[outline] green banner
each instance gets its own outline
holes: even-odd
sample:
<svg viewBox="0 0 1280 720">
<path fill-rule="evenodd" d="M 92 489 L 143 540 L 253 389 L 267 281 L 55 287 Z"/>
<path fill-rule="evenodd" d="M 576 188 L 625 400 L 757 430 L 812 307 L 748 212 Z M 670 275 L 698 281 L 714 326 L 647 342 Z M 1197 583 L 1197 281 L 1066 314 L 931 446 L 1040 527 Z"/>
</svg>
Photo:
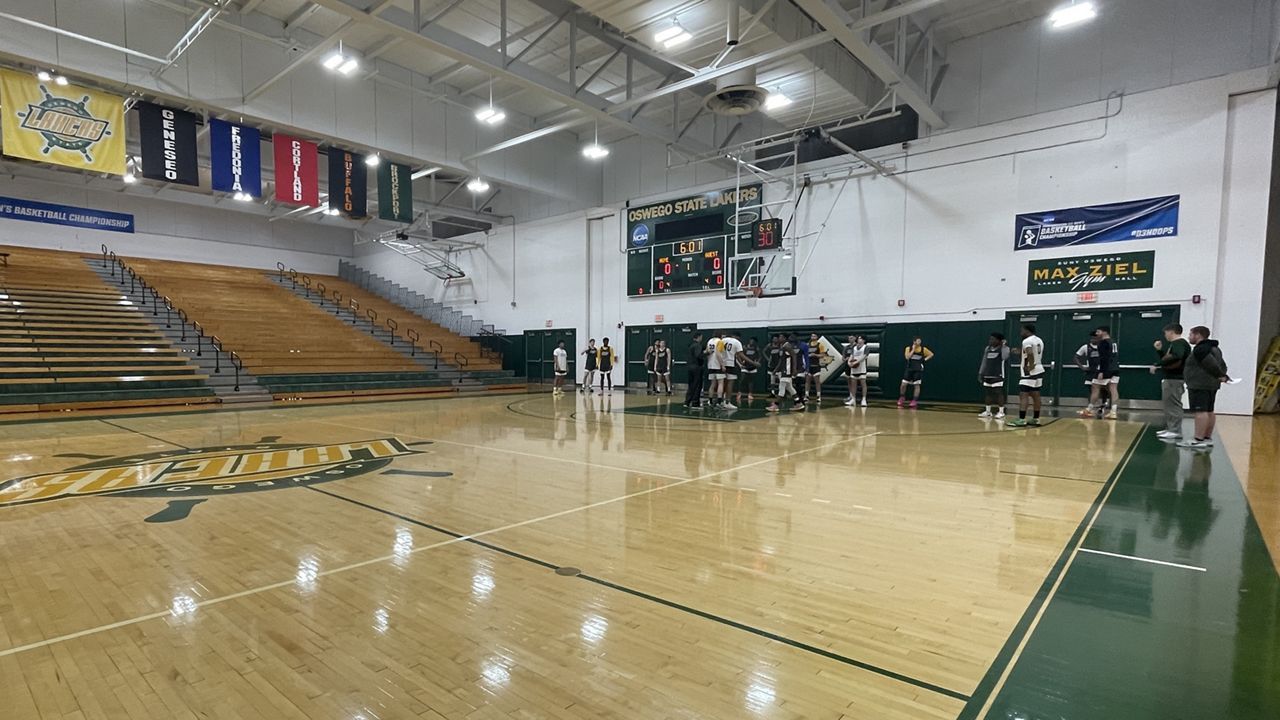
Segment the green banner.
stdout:
<svg viewBox="0 0 1280 720">
<path fill-rule="evenodd" d="M 378 170 L 378 197 L 379 215 L 381 219 L 407 223 L 411 223 L 414 219 L 411 172 L 409 166 L 383 161 Z"/>
<path fill-rule="evenodd" d="M 1152 288 L 1155 251 L 1127 253 L 1115 253 L 1063 258 L 1054 258 L 1030 261 L 1028 265 L 1028 294 L 1038 294 Z"/>
</svg>

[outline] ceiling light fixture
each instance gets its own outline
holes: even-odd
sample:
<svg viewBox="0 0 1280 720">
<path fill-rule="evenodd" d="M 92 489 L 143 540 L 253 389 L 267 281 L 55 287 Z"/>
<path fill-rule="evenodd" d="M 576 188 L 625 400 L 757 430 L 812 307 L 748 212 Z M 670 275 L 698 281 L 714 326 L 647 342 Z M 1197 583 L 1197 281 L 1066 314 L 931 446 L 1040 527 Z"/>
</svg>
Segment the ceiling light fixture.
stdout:
<svg viewBox="0 0 1280 720">
<path fill-rule="evenodd" d="M 327 55 L 322 62 L 322 66 L 331 71 L 347 76 L 356 70 L 359 66 L 358 60 L 352 55 L 346 54 L 343 48 L 342 42 L 340 39 L 338 48 Z"/>
<path fill-rule="evenodd" d="M 1059 29 L 1071 26 L 1094 19 L 1097 15 L 1097 10 L 1093 3 L 1087 0 L 1083 2 L 1075 2 L 1057 9 L 1049 16 L 1049 23 L 1052 28 Z"/>
<path fill-rule="evenodd" d="M 655 42 L 661 44 L 666 50 L 680 45 L 692 39 L 693 35 L 681 26 L 677 19 L 673 18 L 672 25 L 662 29 L 655 33 L 654 38 Z"/>
<path fill-rule="evenodd" d="M 233 195 L 233 199 L 238 201 L 245 202 L 249 202 L 253 200 L 253 196 L 245 192 L 237 192 Z"/>
<path fill-rule="evenodd" d="M 414 180 L 431 175 L 439 171 L 441 168 L 437 166 L 436 167 L 426 168 L 414 172 L 411 176 L 411 180 Z"/>
<path fill-rule="evenodd" d="M 125 173 L 122 177 L 123 181 L 127 184 L 133 184 L 137 182 L 137 178 L 131 170 Z"/>
<path fill-rule="evenodd" d="M 64 75 L 59 75 L 54 78 L 55 85 L 64 86 L 68 85 L 69 81 Z"/>
<path fill-rule="evenodd" d="M 776 89 L 769 94 L 764 105 L 766 110 L 773 110 L 789 106 L 793 101 L 779 89 Z"/>
<path fill-rule="evenodd" d="M 598 135 L 598 120 L 595 129 L 595 138 L 592 144 L 584 146 L 581 153 L 587 158 L 591 160 L 600 160 L 608 156 L 611 151 L 606 147 L 600 145 Z"/>
<path fill-rule="evenodd" d="M 377 167 L 380 163 L 380 156 L 376 153 L 366 155 L 365 160 L 365 165 L 372 167 Z"/>
<path fill-rule="evenodd" d="M 493 103 L 493 80 L 491 76 L 489 87 L 489 101 L 488 105 L 477 109 L 475 113 L 475 117 L 477 121 L 493 126 L 500 124 L 505 118 L 505 114 L 502 110 L 495 107 Z"/>
<path fill-rule="evenodd" d="M 475 194 L 486 192 L 490 189 L 490 184 L 481 178 L 477 177 L 467 183 L 467 189 Z"/>
<path fill-rule="evenodd" d="M 36 74 L 37 79 L 41 82 L 49 82 L 52 80 L 52 76 L 49 72 L 44 70 L 39 70 Z"/>
<path fill-rule="evenodd" d="M 339 209 L 330 207 L 323 210 L 325 215 L 336 216 L 340 214 Z"/>
</svg>

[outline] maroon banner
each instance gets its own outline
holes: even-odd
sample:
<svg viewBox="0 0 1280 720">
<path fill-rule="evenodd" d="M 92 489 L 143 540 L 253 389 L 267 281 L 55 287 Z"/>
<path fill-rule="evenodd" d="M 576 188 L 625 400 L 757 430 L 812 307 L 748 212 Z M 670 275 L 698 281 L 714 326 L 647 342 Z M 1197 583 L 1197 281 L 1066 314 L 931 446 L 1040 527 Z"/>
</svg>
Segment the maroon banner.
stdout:
<svg viewBox="0 0 1280 720">
<path fill-rule="evenodd" d="M 310 206 L 319 206 L 318 169 L 318 157 L 317 144 L 282 134 L 275 134 L 273 140 L 276 192 L 276 199 L 281 202 L 295 205 Z"/>
</svg>

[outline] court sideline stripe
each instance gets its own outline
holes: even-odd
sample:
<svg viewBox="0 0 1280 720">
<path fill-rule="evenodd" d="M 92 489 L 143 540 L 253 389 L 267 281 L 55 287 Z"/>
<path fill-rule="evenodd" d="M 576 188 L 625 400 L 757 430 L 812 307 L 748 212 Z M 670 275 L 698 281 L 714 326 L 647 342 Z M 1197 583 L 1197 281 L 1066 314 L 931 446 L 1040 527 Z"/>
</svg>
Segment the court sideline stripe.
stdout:
<svg viewBox="0 0 1280 720">
<path fill-rule="evenodd" d="M 110 426 L 153 440 L 177 447 L 183 449 L 190 449 L 189 447 L 140 431 L 130 428 L 126 426 L 111 422 L 105 419 L 97 418 L 97 421 Z"/>
<path fill-rule="evenodd" d="M 795 451 L 722 470 L 607 499 L 475 533 L 460 539 L 451 539 L 412 549 L 409 553 L 416 553 L 450 545 L 472 538 L 477 538 L 591 509 L 726 474 L 797 455 L 827 449 L 846 442 L 851 442 L 873 436 L 878 433 L 869 433 L 822 445 Z M 172 610 L 163 610 L 18 646 L 0 650 L 1 658 L 107 631 L 173 615 Z M 194 603 L 197 609 L 228 601 L 294 585 L 295 578 L 282 581 Z M 397 559 L 397 555 L 389 554 L 352 563 L 317 573 L 317 577 L 323 577 Z M 363 428 L 356 428 L 374 432 L 382 432 Z M 409 437 L 429 438 L 404 434 Z M 629 471 L 645 474 L 641 471 Z"/>
<path fill-rule="evenodd" d="M 1115 553 L 1087 548 L 1080 548 L 1080 552 L 1145 563 L 1181 569 L 1203 572 L 1207 572 L 1207 568 L 1203 567 L 1190 565 L 1135 556 Z"/>
<path fill-rule="evenodd" d="M 1095 498 L 1090 508 L 1063 549 L 1021 618 L 977 686 L 956 720 L 974 720 L 985 715 L 1008 677 L 1053 597 L 1056 593 L 1088 531 L 1092 528 L 1122 473 L 1132 458 L 1149 425 L 1144 422 L 1115 468 Z"/>
<path fill-rule="evenodd" d="M 673 609 L 740 630 L 774 641 L 928 691 L 962 701 L 969 701 L 969 696 L 957 691 L 825 649 L 766 630 L 588 574 L 579 572 L 576 577 L 589 582 Z M 562 566 L 484 541 L 390 510 L 313 486 L 307 486 L 306 489 L 431 530 L 480 547 L 554 571 Z"/>
</svg>

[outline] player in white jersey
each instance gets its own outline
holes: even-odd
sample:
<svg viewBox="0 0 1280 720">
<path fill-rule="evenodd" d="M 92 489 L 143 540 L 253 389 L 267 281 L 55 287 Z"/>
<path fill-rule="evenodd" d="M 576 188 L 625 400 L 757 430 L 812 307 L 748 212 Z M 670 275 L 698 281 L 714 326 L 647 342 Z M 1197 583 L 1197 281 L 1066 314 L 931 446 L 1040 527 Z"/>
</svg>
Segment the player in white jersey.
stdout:
<svg viewBox="0 0 1280 720">
<path fill-rule="evenodd" d="M 554 365 L 554 376 L 553 395 L 560 395 L 564 392 L 563 388 L 568 371 L 567 362 L 567 354 L 564 341 L 560 341 L 557 346 L 553 351 Z"/>
<path fill-rule="evenodd" d="M 723 363 L 725 372 L 724 399 L 724 408 L 729 409 L 738 409 L 729 399 L 734 395 L 734 386 L 740 372 L 746 369 L 749 365 L 754 366 L 754 364 L 746 355 L 739 331 L 735 330 L 729 332 L 725 339 Z"/>
<path fill-rule="evenodd" d="M 1041 406 L 1041 390 L 1046 373 L 1043 365 L 1044 343 L 1036 334 L 1036 327 L 1031 324 L 1024 324 L 1021 329 L 1022 344 L 1020 350 L 1021 377 L 1019 384 L 1019 419 L 1007 422 L 1009 426 L 1020 427 L 1030 425 L 1036 426 L 1040 424 Z M 1033 415 L 1032 420 L 1027 420 L 1028 404 L 1032 405 Z"/>
<path fill-rule="evenodd" d="M 851 407 L 857 403 L 858 388 L 862 392 L 861 407 L 867 407 L 868 384 L 867 380 L 868 364 L 867 356 L 868 352 L 865 337 L 861 335 L 849 336 L 844 352 L 848 375 L 848 390 L 849 394 L 844 404 Z"/>
<path fill-rule="evenodd" d="M 710 382 L 707 398 L 708 405 L 717 406 L 723 397 L 723 390 L 725 377 L 723 359 L 724 340 L 722 331 L 714 331 L 706 346 L 708 378 Z"/>
</svg>

